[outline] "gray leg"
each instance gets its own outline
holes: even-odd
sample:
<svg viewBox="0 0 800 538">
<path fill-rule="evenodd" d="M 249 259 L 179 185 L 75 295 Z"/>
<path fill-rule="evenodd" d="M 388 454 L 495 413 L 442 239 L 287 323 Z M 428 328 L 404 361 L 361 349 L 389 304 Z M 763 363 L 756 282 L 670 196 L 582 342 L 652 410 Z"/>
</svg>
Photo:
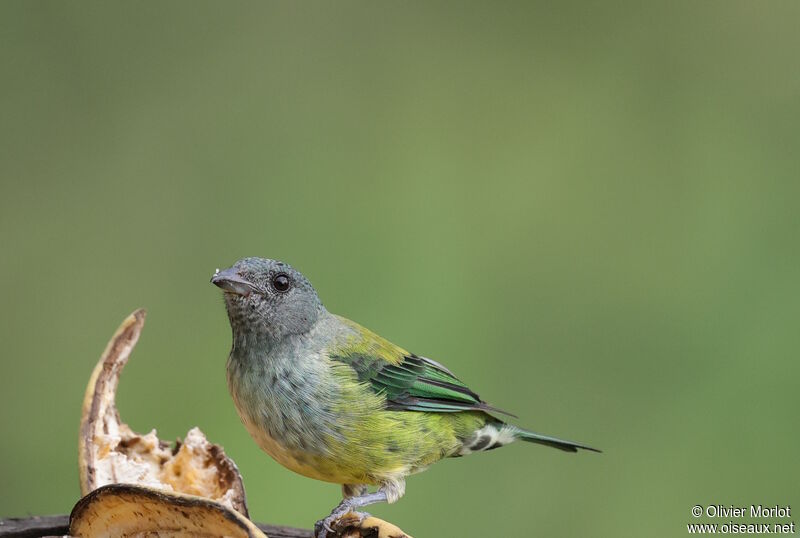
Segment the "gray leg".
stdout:
<svg viewBox="0 0 800 538">
<path fill-rule="evenodd" d="M 382 489 L 373 493 L 365 493 L 343 499 L 335 509 L 325 519 L 318 521 L 315 525 L 315 535 L 319 538 L 327 538 L 328 533 L 333 531 L 332 525 L 340 519 L 344 515 L 352 512 L 359 517 L 359 521 L 363 521 L 369 514 L 358 512 L 355 509 L 381 502 L 388 502 L 387 493 Z"/>
</svg>

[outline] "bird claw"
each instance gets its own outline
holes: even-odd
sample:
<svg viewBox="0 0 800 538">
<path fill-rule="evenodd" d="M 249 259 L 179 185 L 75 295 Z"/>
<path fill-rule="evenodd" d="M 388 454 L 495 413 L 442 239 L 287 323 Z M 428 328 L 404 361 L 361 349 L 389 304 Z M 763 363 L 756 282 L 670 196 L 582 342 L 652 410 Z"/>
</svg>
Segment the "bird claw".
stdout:
<svg viewBox="0 0 800 538">
<path fill-rule="evenodd" d="M 357 527 L 367 518 L 371 515 L 365 512 L 355 512 L 345 505 L 334 510 L 330 515 L 323 519 L 316 522 L 314 529 L 314 534 L 316 538 L 328 538 L 329 533 L 335 533 L 349 527 Z"/>
</svg>

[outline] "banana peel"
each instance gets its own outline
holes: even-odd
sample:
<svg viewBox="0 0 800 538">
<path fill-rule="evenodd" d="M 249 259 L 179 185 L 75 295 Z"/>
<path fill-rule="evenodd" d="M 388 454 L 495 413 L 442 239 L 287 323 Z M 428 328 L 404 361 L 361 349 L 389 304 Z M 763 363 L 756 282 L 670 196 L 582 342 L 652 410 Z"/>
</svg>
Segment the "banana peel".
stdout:
<svg viewBox="0 0 800 538">
<path fill-rule="evenodd" d="M 178 441 L 174 447 L 158 439 L 155 430 L 143 435 L 135 432 L 120 418 L 115 399 L 121 373 L 140 335 L 145 319 L 145 311 L 140 309 L 125 319 L 108 344 L 90 378 L 84 398 L 79 438 L 79 473 L 82 498 L 75 507 L 70 518 L 70 535 L 89 538 L 104 536 L 125 536 L 152 532 L 162 536 L 247 536 L 266 538 L 249 519 L 243 482 L 237 467 L 220 446 L 209 442 L 197 427 L 190 430 L 183 441 Z"/>
<path fill-rule="evenodd" d="M 91 537 L 152 536 L 180 538 L 196 536 L 246 538 L 266 538 L 265 534 L 240 513 L 212 500 L 198 496 L 163 492 L 151 487 L 129 484 L 109 484 L 92 491 L 77 503 L 70 516 L 70 536 Z"/>
<path fill-rule="evenodd" d="M 85 538 L 128 536 L 152 536 L 182 538 L 190 536 L 268 538 L 249 518 L 243 482 L 238 469 L 220 446 L 209 442 L 198 428 L 193 428 L 173 447 L 158 438 L 154 430 L 144 435 L 135 432 L 120 419 L 115 400 L 121 372 L 138 340 L 145 321 L 145 310 L 139 309 L 124 320 L 111 339 L 91 375 L 84 398 L 79 438 L 79 473 L 82 498 L 75 506 L 70 516 L 70 536 Z M 363 520 L 345 515 L 334 527 L 340 538 L 411 538 L 394 525 L 372 516 Z"/>
<path fill-rule="evenodd" d="M 412 538 L 395 525 L 375 517 L 370 516 L 362 520 L 352 514 L 346 514 L 334 525 L 334 529 L 338 534 L 338 538 Z"/>
</svg>

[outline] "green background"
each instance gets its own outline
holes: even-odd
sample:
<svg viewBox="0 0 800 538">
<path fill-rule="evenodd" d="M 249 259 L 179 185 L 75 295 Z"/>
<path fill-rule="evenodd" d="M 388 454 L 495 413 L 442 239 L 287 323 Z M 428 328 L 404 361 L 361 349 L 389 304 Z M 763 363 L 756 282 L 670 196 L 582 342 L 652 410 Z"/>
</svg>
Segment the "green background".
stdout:
<svg viewBox="0 0 800 538">
<path fill-rule="evenodd" d="M 230 333 L 219 290 L 208 283 L 214 269 L 251 255 L 281 258 L 307 274 L 330 310 L 358 321 L 410 350 L 442 361 L 490 402 L 518 413 L 520 425 L 601 447 L 606 453 L 569 455 L 527 443 L 440 464 L 409 480 L 405 499 L 372 511 L 420 536 L 684 536 L 693 504 L 800 504 L 798 450 L 800 311 L 800 71 L 798 64 L 800 5 L 796 2 L 549 3 L 371 2 L 204 3 L 194 2 L 3 2 L 0 6 L 0 294 L 0 426 L 0 516 L 68 512 L 79 496 L 76 461 L 77 429 L 85 383 L 106 342 L 122 319 L 136 307 L 148 308 L 148 325 L 122 380 L 118 405 L 131 427 L 173 440 L 197 424 L 233 457 L 243 472 L 254 520 L 308 527 L 338 502 L 340 488 L 291 474 L 258 450 L 240 423 L 224 382 Z"/>
</svg>

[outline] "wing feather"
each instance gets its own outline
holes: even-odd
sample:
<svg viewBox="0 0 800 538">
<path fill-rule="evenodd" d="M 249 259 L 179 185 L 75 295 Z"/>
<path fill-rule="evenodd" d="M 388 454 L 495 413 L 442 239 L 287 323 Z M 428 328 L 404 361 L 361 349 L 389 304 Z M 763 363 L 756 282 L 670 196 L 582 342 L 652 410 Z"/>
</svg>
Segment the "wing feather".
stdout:
<svg viewBox="0 0 800 538">
<path fill-rule="evenodd" d="M 359 381 L 369 385 L 376 393 L 385 395 L 387 409 L 394 410 L 448 413 L 452 412 L 473 411 L 495 412 L 513 416 L 512 414 L 490 406 L 460 380 L 448 369 L 436 361 L 410 353 L 349 320 L 340 318 L 355 330 L 355 336 L 344 344 L 328 351 L 331 359 L 348 365 L 353 369 Z"/>
</svg>

